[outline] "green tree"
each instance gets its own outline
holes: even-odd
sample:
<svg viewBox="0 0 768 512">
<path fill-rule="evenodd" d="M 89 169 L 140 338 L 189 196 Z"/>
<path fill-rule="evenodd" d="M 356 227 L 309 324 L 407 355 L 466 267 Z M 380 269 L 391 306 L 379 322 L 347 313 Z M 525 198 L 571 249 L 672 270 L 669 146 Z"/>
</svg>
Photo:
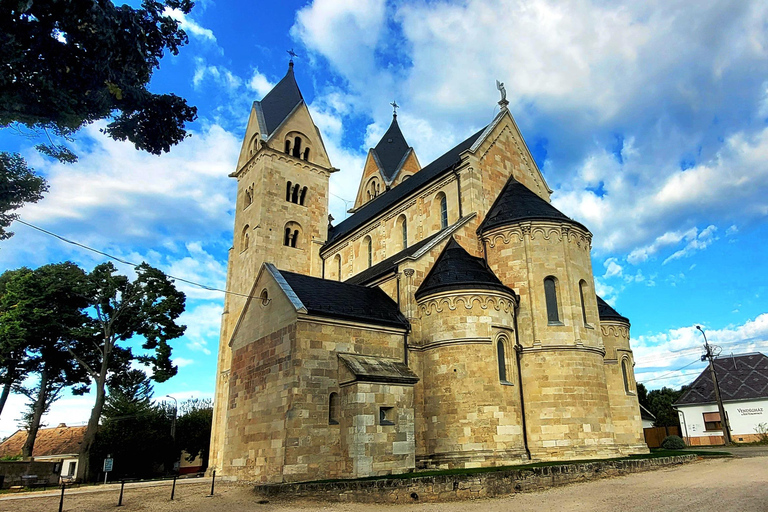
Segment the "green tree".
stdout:
<svg viewBox="0 0 768 512">
<path fill-rule="evenodd" d="M 39 375 L 39 381 L 36 387 L 24 394 L 33 400 L 30 415 L 27 419 L 28 433 L 22 452 L 25 458 L 31 457 L 37 433 L 41 423 L 42 417 L 64 388 L 75 385 L 75 393 L 83 393 L 87 388 L 88 377 L 81 366 L 77 364 L 67 349 L 89 325 L 90 321 L 84 310 L 89 305 L 85 294 L 86 274 L 76 264 L 66 262 L 57 264 L 46 265 L 30 272 L 17 272 L 5 285 L 4 301 L 11 305 L 4 316 L 11 324 L 20 326 L 24 344 L 27 348 L 24 363 L 29 372 Z"/>
<path fill-rule="evenodd" d="M 648 400 L 648 393 L 647 389 L 643 383 L 637 383 L 636 387 L 639 404 L 646 408 L 650 410 Z"/>
<path fill-rule="evenodd" d="M 0 416 L 13 388 L 18 385 L 26 378 L 30 369 L 28 364 L 27 351 L 29 347 L 29 341 L 26 337 L 23 324 L 16 312 L 16 300 L 14 296 L 6 293 L 8 283 L 20 278 L 33 270 L 23 267 L 16 270 L 9 270 L 0 275 L 0 384 L 2 384 L 2 391 L 0 391 Z"/>
<path fill-rule="evenodd" d="M 679 421 L 679 416 L 672 406 L 679 398 L 685 390 L 685 387 L 678 390 L 665 387 L 660 388 L 662 389 L 649 391 L 647 395 L 648 406 L 647 407 L 656 418 L 654 426 L 658 427 L 673 426 L 680 426 Z"/>
<path fill-rule="evenodd" d="M 190 462 L 197 456 L 201 456 L 203 469 L 207 468 L 208 463 L 213 413 L 212 399 L 191 399 L 180 403 L 180 415 L 177 421 L 176 438 L 179 449 L 186 451 Z"/>
<path fill-rule="evenodd" d="M 109 419 L 124 416 L 140 415 L 152 409 L 153 387 L 145 372 L 137 369 L 133 369 L 123 373 L 113 375 L 107 386 L 108 392 L 102 413 L 103 417 Z"/>
<path fill-rule="evenodd" d="M 28 168 L 23 158 L 17 154 L 13 154 L 5 152 L 0 152 L 0 241 L 9 238 L 14 234 L 6 230 L 19 215 L 13 212 L 25 204 L 39 201 L 48 188 L 44 179 L 34 173 L 32 169 Z"/>
<path fill-rule="evenodd" d="M 136 267 L 136 278 L 132 281 L 125 276 L 118 275 L 115 267 L 110 262 L 98 266 L 88 275 L 93 326 L 88 336 L 80 339 L 69 351 L 87 371 L 92 381 L 96 396 L 84 438 L 78 464 L 78 479 L 83 480 L 90 475 L 91 451 L 106 398 L 105 389 L 108 377 L 119 365 L 122 371 L 133 358 L 151 368 L 153 381 L 162 382 L 176 374 L 177 369 L 171 362 L 171 347 L 168 342 L 184 334 L 185 327 L 176 323 L 185 306 L 185 297 L 164 273 L 144 263 Z M 135 355 L 130 347 L 122 347 L 121 343 L 141 341 L 142 353 Z"/>
</svg>

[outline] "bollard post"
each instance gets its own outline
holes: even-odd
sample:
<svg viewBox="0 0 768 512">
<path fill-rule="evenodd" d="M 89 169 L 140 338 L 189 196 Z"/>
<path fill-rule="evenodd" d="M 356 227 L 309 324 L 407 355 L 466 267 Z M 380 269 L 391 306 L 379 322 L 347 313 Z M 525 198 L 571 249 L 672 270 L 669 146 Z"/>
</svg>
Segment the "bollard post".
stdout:
<svg viewBox="0 0 768 512">
<path fill-rule="evenodd" d="M 120 491 L 119 500 L 117 506 L 122 506 L 123 495 L 123 491 L 125 482 L 124 480 L 121 480 L 121 487 Z"/>
<path fill-rule="evenodd" d="M 214 488 L 215 482 L 216 470 L 214 469 L 212 473 L 212 478 L 211 487 L 210 496 L 213 496 L 214 494 Z"/>
<path fill-rule="evenodd" d="M 59 508 L 58 512 L 62 512 L 63 510 L 63 504 L 65 488 L 65 486 L 62 482 L 61 491 L 61 495 L 60 499 Z"/>
<path fill-rule="evenodd" d="M 177 476 L 175 475 L 174 474 L 173 481 L 171 496 L 171 501 L 175 500 L 174 499 L 176 482 Z"/>
</svg>

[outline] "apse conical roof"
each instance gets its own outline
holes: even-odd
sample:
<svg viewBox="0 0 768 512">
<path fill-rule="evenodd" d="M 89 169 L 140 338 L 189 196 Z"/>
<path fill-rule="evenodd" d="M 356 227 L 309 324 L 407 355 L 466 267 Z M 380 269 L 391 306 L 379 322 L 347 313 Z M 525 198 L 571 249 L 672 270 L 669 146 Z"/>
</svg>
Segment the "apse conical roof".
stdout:
<svg viewBox="0 0 768 512">
<path fill-rule="evenodd" d="M 373 150 L 381 167 L 381 171 L 387 181 L 391 181 L 394 177 L 400 165 L 410 148 L 398 125 L 397 116 L 395 115 L 390 126 L 382 138 Z"/>
<path fill-rule="evenodd" d="M 277 128 L 290 114 L 303 99 L 302 95 L 296 82 L 293 69 L 293 65 L 291 62 L 287 73 L 278 83 L 258 104 L 260 105 L 267 131 L 267 136 L 271 135 Z"/>
<path fill-rule="evenodd" d="M 614 320 L 629 323 L 629 320 L 625 317 L 621 315 L 612 307 L 599 296 L 596 296 L 597 300 L 598 310 L 600 320 Z"/>
</svg>

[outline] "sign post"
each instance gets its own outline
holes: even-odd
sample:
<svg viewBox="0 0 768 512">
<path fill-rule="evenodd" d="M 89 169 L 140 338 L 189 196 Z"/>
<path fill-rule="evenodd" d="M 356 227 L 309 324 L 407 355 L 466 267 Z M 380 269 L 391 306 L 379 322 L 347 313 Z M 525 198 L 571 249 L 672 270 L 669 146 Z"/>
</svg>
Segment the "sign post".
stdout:
<svg viewBox="0 0 768 512">
<path fill-rule="evenodd" d="M 105 475 L 104 483 L 106 484 L 107 482 L 108 472 L 112 471 L 113 469 L 113 463 L 114 459 L 109 455 L 104 459 L 103 468 Z"/>
</svg>

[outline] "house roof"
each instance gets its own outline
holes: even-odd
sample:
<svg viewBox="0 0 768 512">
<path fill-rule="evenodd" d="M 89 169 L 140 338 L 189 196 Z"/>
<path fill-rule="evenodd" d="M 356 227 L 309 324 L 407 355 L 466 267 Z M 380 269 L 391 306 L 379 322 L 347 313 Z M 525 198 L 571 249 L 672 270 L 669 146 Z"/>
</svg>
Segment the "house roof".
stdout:
<svg viewBox="0 0 768 512">
<path fill-rule="evenodd" d="M 501 291 L 515 296 L 514 291 L 504 285 L 488 267 L 483 259 L 472 256 L 452 237 L 434 264 L 415 294 L 418 299 L 430 293 L 441 292 L 453 290 L 484 289 Z"/>
<path fill-rule="evenodd" d="M 381 166 L 381 171 L 387 182 L 391 182 L 410 148 L 401 131 L 398 124 L 396 115 L 394 115 L 390 126 L 376 146 L 372 151 L 376 154 L 377 161 Z"/>
<path fill-rule="evenodd" d="M 38 429 L 33 451 L 33 457 L 40 457 L 73 454 L 79 454 L 81 445 L 85 434 L 86 426 L 68 427 L 61 423 L 58 427 Z M 28 434 L 26 430 L 18 430 L 0 445 L 0 457 L 20 455 Z"/>
<path fill-rule="evenodd" d="M 628 318 L 621 315 L 612 307 L 599 296 L 596 296 L 597 300 L 598 310 L 600 320 L 615 320 L 623 322 L 630 323 Z"/>
<path fill-rule="evenodd" d="M 257 101 L 256 104 L 261 110 L 267 131 L 267 136 L 271 135 L 277 128 L 290 114 L 303 99 L 294 75 L 293 66 L 291 62 L 287 73 L 278 83 L 261 101 Z"/>
<path fill-rule="evenodd" d="M 511 176 L 507 182 L 478 229 L 478 234 L 496 227 L 523 220 L 558 220 L 568 222 L 586 230 L 584 226 L 568 217 Z"/>
<path fill-rule="evenodd" d="M 351 216 L 329 229 L 328 238 L 325 247 L 330 246 L 336 241 L 360 227 L 414 192 L 450 170 L 455 164 L 459 162 L 461 153 L 469 149 L 485 129 L 474 134 L 441 156 L 399 185 L 383 193 L 364 205 Z"/>
<path fill-rule="evenodd" d="M 651 421 L 655 421 L 656 419 L 655 415 L 654 415 L 645 407 L 641 404 L 640 405 L 641 419 L 644 420 Z"/>
<path fill-rule="evenodd" d="M 761 353 L 749 353 L 738 355 L 716 357 L 713 362 L 723 401 L 733 401 L 755 399 L 768 399 L 768 356 Z M 714 389 L 709 368 L 706 368 L 694 381 L 689 388 L 674 405 L 706 404 L 715 402 Z"/>
<path fill-rule="evenodd" d="M 409 325 L 408 321 L 401 313 L 396 302 L 391 299 L 385 292 L 378 288 L 371 288 L 279 270 L 278 271 L 292 291 L 309 314 L 364 322 L 407 329 Z"/>
<path fill-rule="evenodd" d="M 399 384 L 415 384 L 419 379 L 417 375 L 409 367 L 406 363 L 392 359 L 370 356 L 351 354 L 339 354 L 339 357 L 354 376 L 356 381 L 377 382 Z"/>
</svg>

